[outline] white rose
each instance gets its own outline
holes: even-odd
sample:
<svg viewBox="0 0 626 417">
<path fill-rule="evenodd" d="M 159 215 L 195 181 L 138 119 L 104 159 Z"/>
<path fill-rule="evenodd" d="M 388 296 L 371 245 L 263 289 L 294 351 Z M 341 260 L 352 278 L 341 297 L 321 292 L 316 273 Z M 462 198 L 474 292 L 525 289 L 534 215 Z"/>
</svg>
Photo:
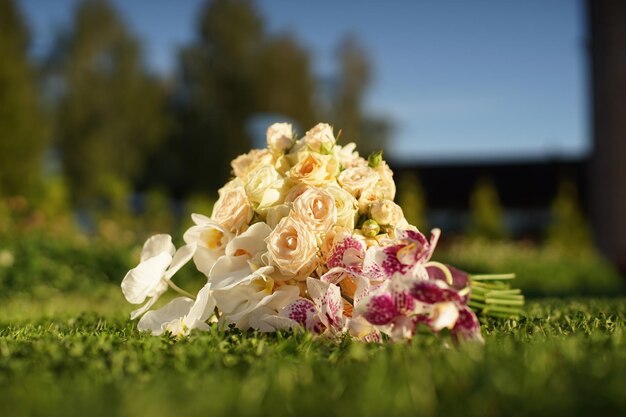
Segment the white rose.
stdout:
<svg viewBox="0 0 626 417">
<path fill-rule="evenodd" d="M 269 150 L 274 153 L 279 154 L 286 152 L 294 145 L 292 124 L 286 123 L 273 123 L 267 130 L 266 137 Z"/>
<path fill-rule="evenodd" d="M 332 127 L 325 123 L 319 123 L 305 134 L 304 138 L 304 143 L 309 150 L 316 152 L 320 152 L 324 153 L 324 151 L 329 152 L 335 144 L 336 139 L 335 139 Z"/>
<path fill-rule="evenodd" d="M 376 202 L 386 199 L 387 192 L 383 188 L 379 187 L 379 182 L 376 185 L 363 191 L 360 196 L 358 200 L 358 209 L 360 214 L 367 214 L 369 211 L 371 205 Z"/>
<path fill-rule="evenodd" d="M 316 233 L 326 233 L 335 223 L 337 219 L 337 212 L 334 197 L 328 192 L 318 188 L 311 187 L 298 197 L 293 204 L 293 217 L 299 220 L 312 231 Z"/>
<path fill-rule="evenodd" d="M 382 200 L 372 204 L 370 207 L 370 217 L 378 223 L 378 224 L 386 226 L 393 226 L 399 223 L 404 217 L 401 207 L 390 200 Z"/>
<path fill-rule="evenodd" d="M 340 173 L 337 179 L 340 185 L 354 196 L 357 198 L 361 195 L 362 191 L 374 186 L 379 180 L 379 174 L 368 166 L 358 166 L 356 167 L 346 169 Z"/>
<path fill-rule="evenodd" d="M 333 149 L 333 153 L 335 157 L 339 162 L 343 168 L 350 168 L 358 166 L 367 166 L 367 162 L 364 158 L 360 157 L 358 152 L 356 150 L 356 143 L 350 143 L 344 146 L 336 145 Z"/>
<path fill-rule="evenodd" d="M 358 204 L 356 199 L 347 191 L 335 184 L 325 187 L 325 190 L 333 196 L 337 212 L 337 218 L 336 225 L 344 227 L 351 230 L 354 229 L 358 214 Z"/>
<path fill-rule="evenodd" d="M 301 183 L 294 186 L 290 189 L 288 191 L 285 196 L 285 203 L 292 203 L 302 194 L 311 187 L 311 186 Z"/>
<path fill-rule="evenodd" d="M 226 184 L 223 188 L 218 191 L 219 197 L 213 208 L 211 219 L 222 225 L 227 230 L 234 233 L 239 233 L 245 231 L 254 214 L 254 210 L 252 205 L 248 199 L 242 183 L 239 179 L 235 179 Z"/>
<path fill-rule="evenodd" d="M 273 164 L 274 158 L 268 149 L 259 150 L 261 149 L 252 149 L 249 153 L 240 155 L 231 162 L 231 166 L 233 170 L 234 175 L 244 181 L 246 181 L 248 174 L 258 167 L 260 166 Z"/>
<path fill-rule="evenodd" d="M 274 164 L 275 169 L 282 175 L 283 175 L 284 177 L 291 167 L 291 164 L 289 160 L 286 155 L 280 155 L 276 160 Z"/>
<path fill-rule="evenodd" d="M 287 178 L 295 183 L 303 183 L 309 185 L 318 186 L 335 179 L 339 169 L 339 165 L 337 161 L 333 156 L 307 152 L 298 153 L 298 160 L 287 173 Z"/>
<path fill-rule="evenodd" d="M 290 216 L 282 219 L 269 236 L 267 240 L 268 250 L 268 255 L 271 265 L 276 266 L 282 276 L 303 280 L 315 269 L 316 265 L 317 244 L 315 235 L 309 230 L 305 224 Z"/>
<path fill-rule="evenodd" d="M 290 207 L 286 204 L 281 204 L 268 208 L 266 216 L 266 221 L 269 226 L 273 229 L 283 218 L 288 216 L 290 212 Z"/>
<path fill-rule="evenodd" d="M 284 192 L 285 180 L 276 170 L 272 165 L 265 165 L 257 168 L 248 175 L 248 180 L 245 186 L 245 190 L 250 200 L 257 205 L 258 210 L 270 207 L 281 202 L 284 197 Z"/>
<path fill-rule="evenodd" d="M 394 200 L 396 193 L 396 187 L 395 183 L 393 179 L 393 173 L 387 164 L 383 160 L 377 167 L 373 169 L 379 174 L 380 178 L 376 186 L 378 188 L 383 191 L 384 198 L 390 200 Z"/>
</svg>

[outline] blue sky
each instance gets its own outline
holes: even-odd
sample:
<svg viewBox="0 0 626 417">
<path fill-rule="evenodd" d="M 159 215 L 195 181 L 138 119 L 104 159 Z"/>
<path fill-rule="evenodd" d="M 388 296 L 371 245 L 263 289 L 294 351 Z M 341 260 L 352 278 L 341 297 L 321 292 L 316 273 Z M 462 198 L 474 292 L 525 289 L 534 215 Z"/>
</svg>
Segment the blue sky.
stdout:
<svg viewBox="0 0 626 417">
<path fill-rule="evenodd" d="M 333 53 L 341 38 L 347 34 L 355 34 L 368 50 L 375 76 L 366 100 L 366 109 L 372 113 L 384 115 L 392 120 L 395 128 L 391 152 L 396 159 L 417 160 L 474 160 L 531 158 L 553 158 L 584 155 L 590 148 L 589 139 L 584 4 L 581 0 L 469 1 L 317 1 L 259 0 L 257 4 L 270 32 L 291 32 L 312 52 L 316 74 L 323 76 L 334 71 Z M 176 71 L 176 48 L 193 39 L 195 20 L 203 0 L 115 0 L 116 4 L 134 32 L 142 39 L 147 62 L 154 71 L 166 75 Z M 49 47 L 55 31 L 68 25 L 75 0 L 20 0 L 22 7 L 33 29 L 35 54 L 44 53 Z"/>
</svg>

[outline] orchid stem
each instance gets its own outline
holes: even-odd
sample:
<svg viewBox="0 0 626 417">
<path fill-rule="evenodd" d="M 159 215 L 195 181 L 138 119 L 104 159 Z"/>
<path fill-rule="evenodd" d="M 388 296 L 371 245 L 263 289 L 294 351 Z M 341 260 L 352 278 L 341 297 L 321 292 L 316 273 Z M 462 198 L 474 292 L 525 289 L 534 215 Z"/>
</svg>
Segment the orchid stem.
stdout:
<svg viewBox="0 0 626 417">
<path fill-rule="evenodd" d="M 196 299 L 196 297 L 188 292 L 182 289 L 172 282 L 171 280 L 167 280 L 168 284 L 171 288 L 177 292 L 182 295 L 190 298 L 194 300 Z"/>
</svg>

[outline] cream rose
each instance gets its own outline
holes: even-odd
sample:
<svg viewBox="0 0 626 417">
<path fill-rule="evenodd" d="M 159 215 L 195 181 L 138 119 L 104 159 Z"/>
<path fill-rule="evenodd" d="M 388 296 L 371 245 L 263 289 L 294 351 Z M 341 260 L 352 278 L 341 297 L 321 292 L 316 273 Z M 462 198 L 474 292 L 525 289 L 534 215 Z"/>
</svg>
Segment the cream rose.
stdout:
<svg viewBox="0 0 626 417">
<path fill-rule="evenodd" d="M 382 200 L 372 204 L 370 207 L 370 218 L 374 220 L 379 224 L 385 226 L 396 226 L 404 217 L 401 207 L 390 200 Z"/>
<path fill-rule="evenodd" d="M 304 143 L 309 150 L 316 152 L 330 152 L 334 145 L 336 140 L 331 126 L 325 123 L 319 123 L 305 134 L 304 138 Z"/>
<path fill-rule="evenodd" d="M 219 197 L 213 208 L 211 219 L 222 225 L 227 230 L 234 233 L 239 233 L 245 231 L 254 214 L 254 210 L 252 205 L 248 199 L 241 180 L 236 179 L 231 181 L 218 191 Z"/>
<path fill-rule="evenodd" d="M 274 158 L 268 149 L 252 149 L 249 153 L 240 155 L 231 162 L 231 166 L 233 170 L 234 175 L 246 182 L 248 174 L 258 167 L 260 166 L 273 164 Z"/>
<path fill-rule="evenodd" d="M 290 212 L 290 207 L 286 204 L 281 204 L 268 208 L 266 215 L 266 222 L 273 230 L 276 226 L 283 218 L 288 216 Z"/>
<path fill-rule="evenodd" d="M 257 205 L 257 209 L 265 209 L 281 202 L 284 198 L 284 194 L 285 180 L 276 170 L 272 165 L 265 165 L 257 168 L 248 174 L 248 179 L 245 185 L 245 190 L 250 200 Z"/>
<path fill-rule="evenodd" d="M 294 145 L 293 134 L 293 129 L 291 124 L 287 123 L 273 123 L 267 130 L 266 134 L 267 144 L 270 151 L 276 154 L 280 154 L 289 150 Z"/>
<path fill-rule="evenodd" d="M 292 203 L 302 194 L 311 187 L 311 186 L 301 183 L 290 188 L 286 194 L 284 203 Z"/>
<path fill-rule="evenodd" d="M 356 143 L 350 143 L 344 146 L 336 145 L 333 149 L 333 153 L 335 157 L 339 162 L 343 168 L 350 168 L 360 166 L 367 166 L 367 162 L 364 158 L 360 157 L 358 152 L 356 150 Z"/>
<path fill-rule="evenodd" d="M 367 214 L 372 204 L 381 200 L 385 200 L 387 193 L 384 189 L 379 186 L 379 182 L 376 185 L 363 191 L 360 196 L 358 200 L 358 209 L 360 214 Z"/>
<path fill-rule="evenodd" d="M 339 168 L 337 160 L 333 156 L 307 152 L 303 152 L 298 155 L 298 160 L 287 173 L 287 178 L 295 183 L 303 183 L 309 185 L 318 186 L 335 179 Z"/>
<path fill-rule="evenodd" d="M 374 186 L 379 180 L 379 174 L 368 166 L 358 166 L 356 167 L 346 169 L 340 173 L 337 179 L 340 185 L 354 196 L 358 198 L 364 190 Z"/>
<path fill-rule="evenodd" d="M 305 224 L 300 221 L 290 216 L 282 219 L 267 238 L 268 254 L 270 264 L 276 267 L 279 271 L 281 275 L 299 280 L 304 280 L 315 269 L 317 262 L 317 247 L 316 238 L 312 231 L 309 230 Z"/>
<path fill-rule="evenodd" d="M 307 228 L 315 233 L 326 233 L 335 223 L 337 219 L 337 211 L 334 198 L 330 193 L 319 188 L 311 187 L 298 197 L 294 202 L 292 207 L 293 217 L 302 222 Z"/>
<path fill-rule="evenodd" d="M 337 216 L 336 225 L 339 226 L 345 227 L 351 230 L 354 229 L 358 214 L 358 201 L 347 191 L 335 184 L 325 187 L 325 190 L 333 196 L 337 212 Z"/>
<path fill-rule="evenodd" d="M 396 193 L 396 187 L 395 183 L 393 179 L 393 173 L 389 166 L 383 161 L 374 169 L 379 175 L 379 180 L 376 186 L 378 189 L 383 190 L 384 198 L 390 200 L 394 200 Z"/>
</svg>

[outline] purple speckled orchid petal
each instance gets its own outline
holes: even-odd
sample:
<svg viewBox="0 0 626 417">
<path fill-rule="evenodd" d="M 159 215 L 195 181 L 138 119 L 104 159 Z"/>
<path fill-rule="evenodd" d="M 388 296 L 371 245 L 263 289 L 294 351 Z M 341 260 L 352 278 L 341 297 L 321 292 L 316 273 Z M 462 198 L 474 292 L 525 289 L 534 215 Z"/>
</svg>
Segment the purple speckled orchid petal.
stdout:
<svg viewBox="0 0 626 417">
<path fill-rule="evenodd" d="M 382 247 L 374 246 L 366 250 L 363 267 L 363 275 L 367 277 L 371 280 L 383 280 L 387 278 L 384 274 L 381 266 L 384 259 L 386 255 L 385 254 Z"/>
<path fill-rule="evenodd" d="M 312 299 L 318 314 L 320 321 L 324 326 L 332 331 L 337 331 L 343 329 L 343 301 L 341 297 L 341 289 L 336 285 L 322 281 L 318 279 L 309 277 L 307 280 L 307 289 Z"/>
<path fill-rule="evenodd" d="M 366 253 L 363 270 L 363 274 L 373 280 L 379 279 L 390 279 L 396 275 L 406 275 L 411 273 L 414 263 L 403 263 L 398 257 L 398 253 L 404 249 L 407 245 L 401 244 L 383 247 L 379 247 L 375 246 L 368 249 Z"/>
<path fill-rule="evenodd" d="M 452 275 L 453 281 L 452 287 L 456 290 L 459 291 L 464 289 L 470 285 L 470 281 L 469 274 L 466 272 L 458 269 L 446 264 L 446 266 Z M 432 280 L 438 280 L 446 282 L 446 277 L 443 271 L 439 268 L 431 266 L 427 266 L 426 269 L 428 274 L 428 278 Z M 463 304 L 466 304 L 469 299 L 469 293 L 461 297 Z"/>
<path fill-rule="evenodd" d="M 395 307 L 398 313 L 404 315 L 412 313 L 415 309 L 415 300 L 409 292 L 405 291 L 393 291 L 391 294 L 393 298 Z"/>
<path fill-rule="evenodd" d="M 402 263 L 409 264 L 424 263 L 429 261 L 435 249 L 441 233 L 440 229 L 433 229 L 431 232 L 430 240 L 427 240 L 423 234 L 416 230 L 408 229 L 399 232 L 400 239 L 405 242 L 403 247 L 398 253 L 398 258 Z"/>
<path fill-rule="evenodd" d="M 280 316 L 286 317 L 296 322 L 308 330 L 313 331 L 319 327 L 319 319 L 317 316 L 317 311 L 314 303 L 310 300 L 303 298 L 299 298 L 290 304 L 280 312 Z"/>
<path fill-rule="evenodd" d="M 432 256 L 436 247 L 441 234 L 441 230 L 437 228 L 431 230 L 431 232 L 430 239 L 426 256 L 419 260 L 422 262 L 428 262 Z"/>
<path fill-rule="evenodd" d="M 366 249 L 364 243 L 360 240 L 350 235 L 349 235 L 344 238 L 342 242 L 334 246 L 327 260 L 327 266 L 331 269 L 335 267 L 341 267 L 356 271 L 360 271 L 362 268 Z"/>
<path fill-rule="evenodd" d="M 398 316 L 394 319 L 390 334 L 391 340 L 410 340 L 414 336 L 415 332 L 416 326 L 411 317 L 403 316 Z"/>
<path fill-rule="evenodd" d="M 398 314 L 395 306 L 394 297 L 388 293 L 383 293 L 381 294 L 371 296 L 367 302 L 364 310 L 363 317 L 369 322 L 374 325 L 385 325 L 391 323 Z"/>
<path fill-rule="evenodd" d="M 462 306 L 459 310 L 459 316 L 452 331 L 457 339 L 464 340 L 470 340 L 483 341 L 480 329 L 480 324 L 474 312 L 468 306 Z"/>
<path fill-rule="evenodd" d="M 462 303 L 462 297 L 453 289 L 447 286 L 444 282 L 437 280 L 428 280 L 426 281 L 420 281 L 413 284 L 410 293 L 417 301 L 428 304 L 450 301 Z"/>
</svg>

